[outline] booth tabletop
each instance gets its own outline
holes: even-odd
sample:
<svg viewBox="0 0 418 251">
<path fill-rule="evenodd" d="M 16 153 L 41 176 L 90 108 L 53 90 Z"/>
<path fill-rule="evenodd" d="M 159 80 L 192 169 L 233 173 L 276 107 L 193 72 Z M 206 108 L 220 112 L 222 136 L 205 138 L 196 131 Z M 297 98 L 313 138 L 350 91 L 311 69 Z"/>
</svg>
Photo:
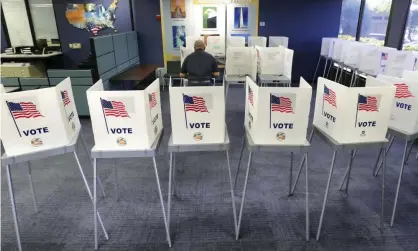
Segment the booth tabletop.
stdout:
<svg viewBox="0 0 418 251">
<path fill-rule="evenodd" d="M 418 138 L 418 132 L 414 133 L 415 134 L 410 134 L 401 130 L 397 129 L 396 129 L 389 127 L 388 132 L 391 136 L 395 136 L 406 141 L 410 141 L 414 140 Z"/>
<path fill-rule="evenodd" d="M 130 68 L 117 75 L 113 77 L 112 76 L 112 80 L 128 80 L 141 81 L 145 79 L 151 74 L 158 68 L 158 65 L 141 65 L 141 64 Z"/>
<path fill-rule="evenodd" d="M 281 75 L 265 74 L 261 74 L 259 75 L 260 81 L 278 81 L 289 82 L 291 81 L 288 77 Z"/>
<path fill-rule="evenodd" d="M 229 150 L 230 146 L 230 141 L 227 128 L 226 127 L 225 134 L 225 140 L 223 143 L 219 143 L 197 144 L 173 144 L 172 134 L 170 136 L 168 144 L 168 151 L 171 152 L 190 152 L 211 151 L 225 151 Z"/>
<path fill-rule="evenodd" d="M 246 76 L 234 75 L 225 75 L 225 81 L 230 82 L 245 82 L 246 80 Z"/>
<path fill-rule="evenodd" d="M 155 157 L 157 154 L 164 132 L 162 129 L 159 134 L 156 138 L 151 148 L 147 149 L 142 149 L 138 150 L 130 149 L 125 150 L 121 148 L 122 149 L 114 149 L 110 150 L 106 149 L 101 149 L 96 146 L 93 147 L 91 151 L 91 157 L 94 158 L 125 158 L 148 157 Z"/>
<path fill-rule="evenodd" d="M 317 135 L 323 140 L 324 140 L 327 145 L 335 151 L 358 150 L 356 149 L 367 148 L 386 148 L 388 144 L 389 140 L 385 138 L 381 141 L 371 142 L 367 142 L 361 143 L 363 142 L 355 143 L 340 143 L 335 140 L 326 133 L 314 125 L 313 124 L 313 129 L 315 133 L 315 135 Z"/>
<path fill-rule="evenodd" d="M 254 143 L 247 129 L 245 129 L 246 145 L 249 151 L 252 152 L 296 152 L 305 153 L 309 151 L 310 145 L 309 141 L 305 140 L 304 144 L 300 145 L 290 145 L 278 144 L 274 145 L 270 144 L 263 145 Z"/>
</svg>

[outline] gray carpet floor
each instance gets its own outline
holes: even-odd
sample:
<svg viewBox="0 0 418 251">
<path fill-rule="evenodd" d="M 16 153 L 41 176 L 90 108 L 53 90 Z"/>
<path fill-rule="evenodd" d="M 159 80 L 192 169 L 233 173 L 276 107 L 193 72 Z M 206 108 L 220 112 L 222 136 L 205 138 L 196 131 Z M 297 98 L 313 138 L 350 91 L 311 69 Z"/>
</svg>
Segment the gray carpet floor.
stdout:
<svg viewBox="0 0 418 251">
<path fill-rule="evenodd" d="M 316 232 L 332 155 L 331 151 L 319 138 L 314 138 L 309 162 L 310 208 L 310 242 L 305 242 L 304 174 L 293 197 L 287 197 L 290 155 L 280 154 L 254 153 L 241 229 L 241 237 L 237 242 L 234 238 L 234 232 L 231 201 L 224 153 L 213 152 L 185 153 L 177 155 L 177 196 L 173 198 L 171 224 L 172 250 L 383 250 L 418 250 L 418 162 L 414 158 L 417 148 L 413 152 L 404 173 L 395 225 L 392 229 L 389 224 L 404 143 L 397 140 L 388 156 L 385 205 L 385 231 L 382 235 L 379 230 L 381 179 L 372 175 L 372 168 L 378 153 L 376 149 L 360 150 L 354 162 L 348 194 L 338 191 L 348 160 L 348 153 L 339 153 L 336 167 L 334 171 L 320 242 L 314 239 Z M 92 206 L 72 154 L 68 154 L 32 162 L 34 186 L 36 190 L 39 212 L 35 214 L 29 185 L 26 164 L 20 164 L 12 167 L 12 171 L 23 250 L 93 250 L 93 215 Z M 99 208 L 110 237 L 107 242 L 99 231 L 100 250 L 170 250 L 165 240 L 165 229 L 151 159 L 119 159 L 118 164 L 120 201 L 115 200 L 113 161 L 101 159 L 98 171 L 108 196 L 99 198 Z M 230 151 L 232 172 L 236 171 L 243 134 L 244 106 L 244 88 L 230 88 L 227 121 L 232 146 Z M 1 169 L 1 250 L 17 250 L 16 241 L 11 212 L 11 208 L 4 168 Z M 165 132 L 157 160 L 165 202 L 167 198 L 168 172 L 167 144 L 171 129 L 168 94 L 166 90 L 162 95 L 164 126 Z M 92 185 L 92 168 L 83 147 L 78 150 L 88 180 Z M 238 209 L 245 175 L 245 169 L 248 153 L 245 153 L 236 191 Z M 85 119 L 82 123 L 88 146 L 93 147 L 93 138 L 90 121 Z M 295 155 L 294 177 L 301 156 Z"/>
</svg>

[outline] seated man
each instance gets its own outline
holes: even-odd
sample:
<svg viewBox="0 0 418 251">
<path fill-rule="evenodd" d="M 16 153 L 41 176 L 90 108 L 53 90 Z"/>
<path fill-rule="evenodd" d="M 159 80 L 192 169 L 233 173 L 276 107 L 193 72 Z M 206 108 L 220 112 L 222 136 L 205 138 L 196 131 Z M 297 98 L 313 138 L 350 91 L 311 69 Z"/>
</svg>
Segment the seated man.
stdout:
<svg viewBox="0 0 418 251">
<path fill-rule="evenodd" d="M 190 82 L 210 83 L 212 77 L 219 77 L 219 70 L 215 58 L 210 54 L 205 52 L 205 43 L 201 40 L 197 40 L 194 45 L 195 52 L 192 53 L 185 58 L 181 70 L 180 77 L 184 78 L 187 77 Z"/>
</svg>

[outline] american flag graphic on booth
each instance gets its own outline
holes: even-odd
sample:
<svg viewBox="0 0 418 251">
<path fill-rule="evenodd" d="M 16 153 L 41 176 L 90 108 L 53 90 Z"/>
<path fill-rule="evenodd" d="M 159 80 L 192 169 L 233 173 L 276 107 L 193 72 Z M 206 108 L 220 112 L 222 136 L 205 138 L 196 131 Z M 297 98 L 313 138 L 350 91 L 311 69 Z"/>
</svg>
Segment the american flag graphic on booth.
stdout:
<svg viewBox="0 0 418 251">
<path fill-rule="evenodd" d="M 254 106 L 253 96 L 253 92 L 251 88 L 249 86 L 248 88 L 248 99 L 251 105 Z"/>
<path fill-rule="evenodd" d="M 185 111 L 202 112 L 209 112 L 206 105 L 205 101 L 203 97 L 183 95 L 183 100 L 185 108 Z"/>
<path fill-rule="evenodd" d="M 65 106 L 71 103 L 70 98 L 69 98 L 67 90 L 63 90 L 65 91 L 61 91 L 61 96 L 64 103 L 64 107 Z"/>
<path fill-rule="evenodd" d="M 277 111 L 283 113 L 294 113 L 292 106 L 292 102 L 290 98 L 286 97 L 281 97 L 271 94 L 270 103 L 272 112 L 276 112 Z"/>
<path fill-rule="evenodd" d="M 8 107 L 13 116 L 14 119 L 27 118 L 32 118 L 43 117 L 41 113 L 37 110 L 37 108 L 35 104 L 31 102 L 16 102 L 18 103 L 12 102 L 7 102 Z"/>
<path fill-rule="evenodd" d="M 156 94 L 154 91 L 152 94 L 148 94 L 149 101 L 149 105 L 151 109 L 152 108 L 156 106 L 157 105 Z"/>
<path fill-rule="evenodd" d="M 331 89 L 325 86 L 324 85 L 324 90 L 323 99 L 333 106 L 336 107 L 337 107 L 336 102 L 336 98 L 337 100 L 335 92 Z"/>
<path fill-rule="evenodd" d="M 388 53 L 386 53 L 382 52 L 381 56 L 381 60 L 388 60 Z"/>
<path fill-rule="evenodd" d="M 359 95 L 358 100 L 358 111 L 377 112 L 378 112 L 378 110 L 377 97 L 371 96 L 369 96 Z"/>
<path fill-rule="evenodd" d="M 110 116 L 115 117 L 129 117 L 129 115 L 123 102 L 101 99 L 101 103 L 103 111 L 106 117 Z"/>
<path fill-rule="evenodd" d="M 395 98 L 407 98 L 414 97 L 410 91 L 408 85 L 404 83 L 400 83 L 402 84 L 395 84 L 396 88 Z"/>
</svg>

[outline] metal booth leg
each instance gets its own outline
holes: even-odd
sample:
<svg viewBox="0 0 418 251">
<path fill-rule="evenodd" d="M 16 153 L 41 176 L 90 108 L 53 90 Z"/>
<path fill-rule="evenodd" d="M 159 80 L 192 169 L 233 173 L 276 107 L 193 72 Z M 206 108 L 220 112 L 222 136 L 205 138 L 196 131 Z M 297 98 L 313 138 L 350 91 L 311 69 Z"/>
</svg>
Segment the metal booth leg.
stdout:
<svg viewBox="0 0 418 251">
<path fill-rule="evenodd" d="M 353 83 L 355 74 L 355 70 L 353 68 L 351 72 L 352 74 L 350 82 L 350 87 L 353 87 Z"/>
<path fill-rule="evenodd" d="M 173 186 L 172 184 L 173 194 L 176 195 L 177 195 L 176 180 L 176 155 L 173 151 L 172 156 L 172 182 Z"/>
<path fill-rule="evenodd" d="M 406 156 L 409 142 L 407 140 L 405 143 L 403 155 L 400 172 L 399 174 L 397 187 L 396 191 L 395 200 L 394 202 L 390 226 L 393 227 L 394 221 L 397 205 L 398 197 L 403 174 L 405 163 Z M 411 147 L 413 146 L 413 142 L 412 141 Z"/>
<path fill-rule="evenodd" d="M 230 190 L 232 203 L 233 212 L 234 222 L 234 226 L 235 234 L 237 237 L 237 224 L 236 209 L 235 202 L 234 189 L 232 181 L 231 167 L 230 164 L 229 152 L 227 149 L 226 154 L 228 169 L 228 173 L 230 186 Z"/>
<path fill-rule="evenodd" d="M 384 209 L 385 185 L 386 167 L 386 155 L 384 154 L 382 154 L 383 164 L 382 175 L 382 179 L 381 204 L 381 208 L 380 225 L 380 229 L 381 233 L 383 233 L 384 227 Z M 383 149 L 383 152 L 386 152 L 386 149 Z"/>
<path fill-rule="evenodd" d="M 353 161 L 355 157 L 356 150 L 351 150 L 350 154 L 350 158 L 349 162 L 348 167 L 345 174 L 339 190 L 342 191 L 342 190 L 344 183 L 346 184 L 345 191 L 347 192 L 348 190 L 349 182 L 351 174 L 352 166 Z"/>
<path fill-rule="evenodd" d="M 412 151 L 414 145 L 414 141 L 415 141 L 414 139 L 411 143 L 411 146 L 409 150 L 407 156 L 406 154 L 405 164 L 406 166 L 409 159 L 409 157 Z"/>
<path fill-rule="evenodd" d="M 313 84 L 315 81 L 318 70 L 320 64 L 321 58 L 321 56 L 319 56 L 319 57 L 316 68 L 312 81 Z"/>
<path fill-rule="evenodd" d="M 15 200 L 13 188 L 12 179 L 10 169 L 10 165 L 6 165 L 6 169 L 8 182 L 9 193 L 12 209 L 12 213 L 14 222 L 14 226 L 17 240 L 17 243 L 19 251 L 22 251 L 20 236 L 20 233 L 18 224 L 18 220 L 16 210 Z"/>
<path fill-rule="evenodd" d="M 165 227 L 166 228 L 167 240 L 169 247 L 171 247 L 171 241 L 168 224 L 166 215 L 166 211 L 165 211 L 163 198 L 161 189 L 157 166 L 155 157 L 154 155 L 153 160 L 154 168 L 155 172 L 158 189 L 160 199 L 163 215 Z"/>
<path fill-rule="evenodd" d="M 328 179 L 324 197 L 321 213 L 318 229 L 316 237 L 316 240 L 319 241 L 319 238 L 322 226 L 325 209 L 327 201 L 327 198 L 329 190 L 331 179 L 333 171 L 335 165 L 335 161 L 337 152 L 338 151 L 334 150 L 332 160 Z"/>
<path fill-rule="evenodd" d="M 306 160 L 305 159 L 305 155 L 304 155 L 301 161 L 298 172 L 296 178 L 296 179 L 293 185 L 292 189 L 290 193 L 290 196 L 292 196 L 294 192 L 296 187 L 299 180 L 300 175 L 304 164 Z M 314 133 L 314 128 L 312 128 L 312 130 L 310 134 L 308 140 L 310 144 L 312 141 L 312 140 Z"/>
<path fill-rule="evenodd" d="M 86 142 L 84 138 L 82 129 L 80 126 L 80 132 L 79 134 L 84 148 L 87 153 L 87 154 L 91 163 L 92 160 L 91 159 L 90 151 L 88 150 Z M 106 197 L 106 194 L 105 194 L 103 186 L 99 177 L 97 176 L 99 186 L 101 190 L 103 197 Z"/>
<path fill-rule="evenodd" d="M 328 79 L 331 69 L 333 64 L 332 65 L 332 60 L 330 60 L 329 65 L 329 66 L 326 77 Z"/>
<path fill-rule="evenodd" d="M 246 139 L 244 135 L 242 142 L 240 154 L 238 165 L 235 178 L 234 183 L 233 189 L 235 190 L 237 182 L 237 179 L 239 174 L 241 162 L 244 149 L 245 145 L 245 141 Z"/>
<path fill-rule="evenodd" d="M 98 243 L 97 224 L 97 178 L 96 180 L 97 174 L 97 160 L 95 157 L 93 160 L 93 177 L 94 175 L 93 184 L 94 182 L 93 189 L 93 202 L 94 220 L 94 249 L 97 250 L 98 248 Z"/>
<path fill-rule="evenodd" d="M 170 225 L 171 211 L 171 207 L 172 189 L 172 184 L 173 162 L 173 152 L 170 152 L 169 157 L 169 179 L 168 190 L 168 194 L 167 213 L 167 219 L 168 231 L 170 231 Z"/>
<path fill-rule="evenodd" d="M 32 172 L 31 165 L 30 161 L 28 161 L 28 174 L 29 182 L 32 194 L 34 206 L 35 211 L 37 214 L 38 210 L 36 198 L 36 194 L 34 188 L 32 178 L 32 174 L 31 176 Z"/>
<path fill-rule="evenodd" d="M 327 76 L 325 75 L 328 63 L 328 59 L 326 59 L 324 69 L 323 76 L 321 76 L 325 78 Z"/>
<path fill-rule="evenodd" d="M 334 82 L 337 82 L 339 72 L 340 68 L 338 65 L 336 68 L 336 73 L 335 77 Z"/>
<path fill-rule="evenodd" d="M 308 180 L 309 182 L 308 175 L 308 153 L 305 153 L 305 157 L 304 157 L 306 161 L 305 162 L 305 194 L 305 201 L 306 219 L 306 241 L 309 241 L 309 221 L 309 191 Z"/>
<path fill-rule="evenodd" d="M 382 152 L 380 152 L 376 161 L 374 170 L 375 170 L 374 172 L 374 176 L 377 176 L 379 172 L 382 165 L 382 162 L 378 162 L 380 161 L 381 153 Z M 387 148 L 386 147 L 385 157 L 386 157 L 394 141 L 395 137 L 396 136 L 392 136 L 389 142 L 389 144 Z M 383 148 L 379 151 L 383 151 Z"/>
<path fill-rule="evenodd" d="M 247 168 L 244 185 L 242 197 L 241 201 L 240 210 L 237 227 L 236 241 L 237 239 L 238 241 L 240 229 L 242 217 L 243 208 L 244 206 L 246 193 L 248 180 L 249 172 L 251 164 L 252 158 L 252 152 L 249 152 L 249 156 Z"/>
<path fill-rule="evenodd" d="M 293 171 L 294 153 L 292 151 L 291 153 L 290 158 L 290 162 L 289 179 L 289 192 L 288 196 L 291 196 L 292 194 L 292 183 L 293 179 L 292 175 Z M 306 164 L 306 161 L 305 162 Z"/>
<path fill-rule="evenodd" d="M 94 198 L 89 187 L 89 185 L 86 178 L 82 168 L 77 154 L 75 150 L 74 152 L 74 156 L 76 160 L 78 166 L 83 180 L 86 188 L 89 195 L 90 200 L 92 201 L 94 207 Z M 100 213 L 95 211 L 95 216 L 97 212 L 97 219 L 98 219 L 104 234 L 107 241 L 109 239 L 108 235 L 101 218 Z M 93 181 L 94 185 L 96 181 L 97 172 L 94 172 L 95 166 L 94 162 L 93 164 L 94 182 Z M 97 161 L 96 159 L 95 161 Z M 94 175 L 95 173 L 96 175 Z"/>
</svg>

